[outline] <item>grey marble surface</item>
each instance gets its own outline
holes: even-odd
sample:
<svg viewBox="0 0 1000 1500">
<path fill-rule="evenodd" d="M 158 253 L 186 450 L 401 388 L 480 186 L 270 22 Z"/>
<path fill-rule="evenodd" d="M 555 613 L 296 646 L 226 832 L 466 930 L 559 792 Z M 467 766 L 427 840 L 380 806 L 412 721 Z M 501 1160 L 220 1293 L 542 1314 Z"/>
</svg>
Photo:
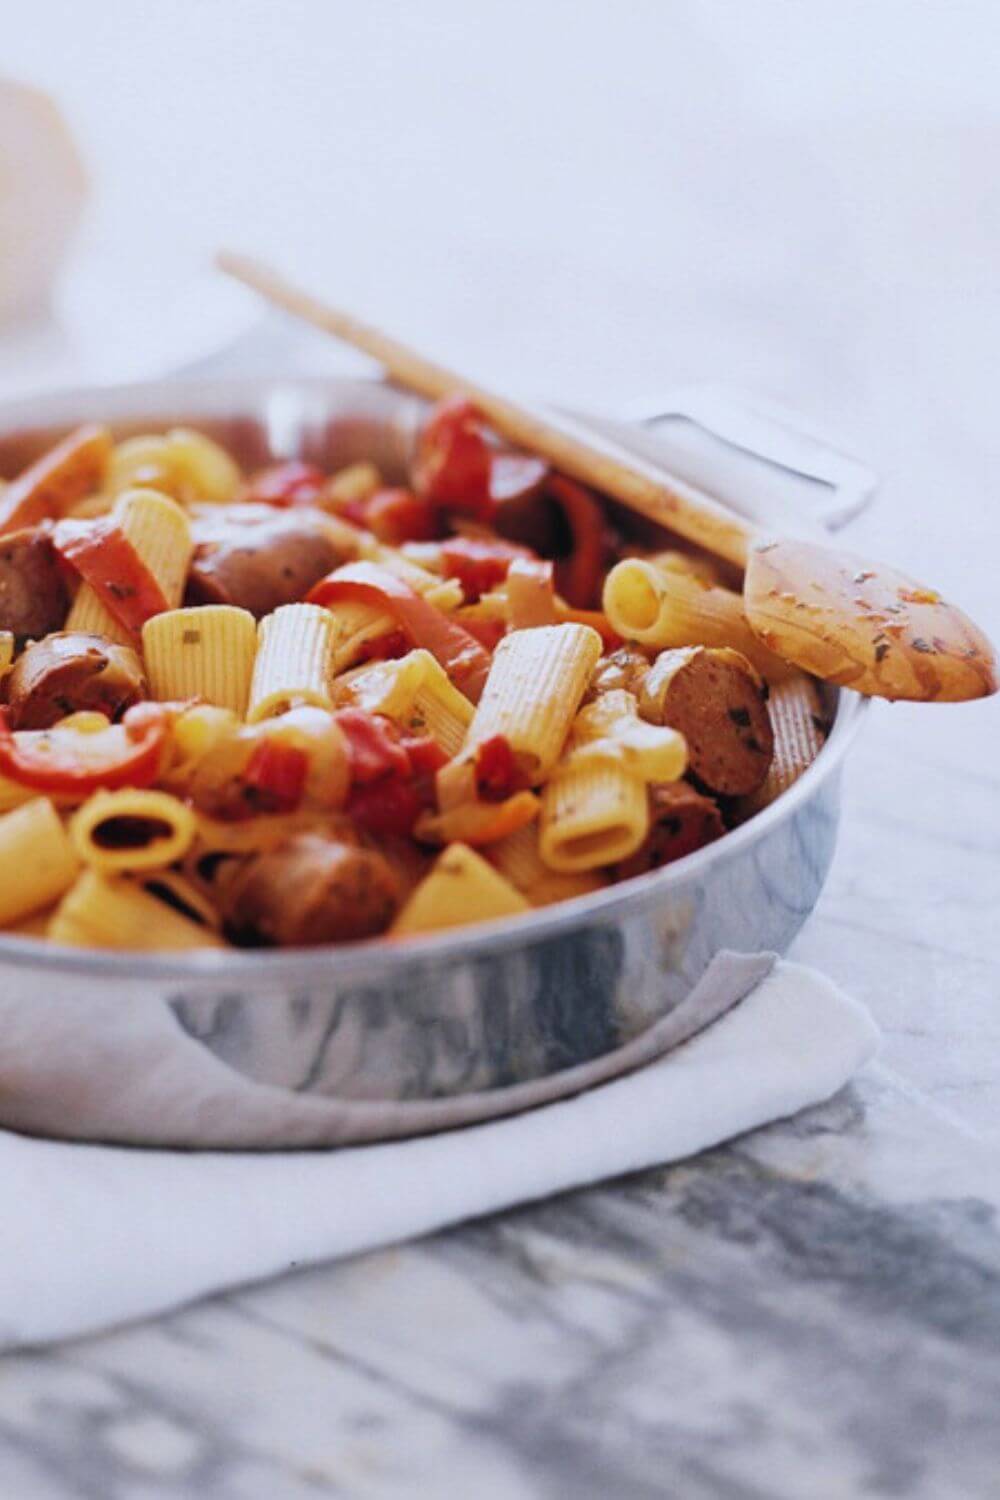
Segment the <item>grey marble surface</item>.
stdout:
<svg viewBox="0 0 1000 1500">
<path fill-rule="evenodd" d="M 318 1496 L 728 1500 L 993 1500 L 1000 1488 L 1000 714 L 995 703 L 952 709 L 878 708 L 848 764 L 842 837 L 824 896 L 792 950 L 868 1003 L 885 1032 L 882 1058 L 831 1104 L 675 1167 L 574 1194 L 410 1245 L 213 1299 L 155 1322 L 44 1353 L 16 1354 L 0 1365 L 0 1494 L 19 1500 L 297 1500 Z M 256 241 L 301 262 L 303 182 L 323 181 L 323 201 L 307 205 L 313 265 L 349 302 L 461 362 L 578 404 L 626 409 L 677 381 L 718 377 L 796 405 L 885 476 L 877 507 L 851 530 L 855 543 L 929 578 L 997 632 L 1000 440 L 995 398 L 1000 322 L 996 7 L 949 7 L 636 5 L 572 7 L 571 70 L 555 82 L 552 59 L 568 57 L 564 8 L 532 6 L 528 53 L 507 4 L 477 9 L 474 29 L 400 18 L 394 47 L 365 6 L 340 11 L 326 49 L 260 9 L 239 77 L 216 66 L 230 43 L 223 7 L 199 7 L 198 46 L 176 28 L 174 8 L 108 29 L 97 57 L 80 7 L 36 0 L 63 37 L 54 54 L 47 27 L 11 29 L 7 53 L 67 90 L 93 144 L 114 159 L 103 229 L 164 224 L 161 186 L 185 130 L 203 132 L 205 117 L 151 91 L 137 115 L 113 81 L 124 57 L 184 68 L 190 90 L 211 98 L 217 150 L 188 152 L 184 229 Z M 322 350 L 266 327 L 231 358 L 228 369 L 321 368 Z M 380 59 L 374 89 L 368 70 L 328 67 L 351 50 Z"/>
</svg>

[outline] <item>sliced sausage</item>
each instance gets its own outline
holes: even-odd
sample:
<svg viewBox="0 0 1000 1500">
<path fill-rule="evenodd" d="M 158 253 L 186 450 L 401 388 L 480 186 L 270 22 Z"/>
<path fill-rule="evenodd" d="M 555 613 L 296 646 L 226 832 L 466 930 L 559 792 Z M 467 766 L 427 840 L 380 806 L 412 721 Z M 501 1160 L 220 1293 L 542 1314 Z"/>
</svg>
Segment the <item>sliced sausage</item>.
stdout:
<svg viewBox="0 0 1000 1500">
<path fill-rule="evenodd" d="M 693 646 L 663 652 L 657 657 L 639 692 L 639 712 L 644 718 L 677 729 L 687 741 L 690 770 L 711 793 L 729 796 L 746 795 L 763 784 L 773 756 L 773 733 L 767 706 L 767 686 L 745 656 L 731 649 Z"/>
<path fill-rule="evenodd" d="M 328 517 L 307 506 L 284 510 L 261 504 L 234 504 L 208 508 L 195 516 L 192 527 L 196 545 L 187 586 L 187 604 L 228 604 L 248 609 L 258 620 L 282 605 L 302 600 L 317 581 L 356 553 L 347 527 L 335 528 Z"/>
<path fill-rule="evenodd" d="M 385 931 L 400 904 L 400 884 L 385 858 L 377 852 L 311 833 L 298 834 L 273 850 L 252 857 L 225 878 L 221 890 L 222 912 L 227 932 L 234 942 L 253 945 L 310 946 L 364 939 Z"/>
<path fill-rule="evenodd" d="M 62 627 L 69 609 L 69 597 L 50 535 L 43 529 L 29 528 L 0 538 L 0 630 L 12 632 L 19 641 L 41 637 Z"/>
<path fill-rule="evenodd" d="M 16 729 L 45 729 L 71 713 L 84 710 L 99 711 L 114 719 L 146 695 L 146 683 L 140 658 L 132 648 L 115 644 L 98 635 L 71 633 L 51 634 L 27 648 L 17 660 L 6 682 L 11 726 Z"/>
<path fill-rule="evenodd" d="M 591 701 L 609 691 L 624 690 L 638 697 L 651 665 L 649 657 L 636 645 L 626 644 L 601 659 L 596 666 L 586 696 L 586 701 Z"/>
<path fill-rule="evenodd" d="M 718 806 L 712 799 L 700 793 L 686 781 L 656 785 L 650 788 L 650 830 L 642 846 L 628 859 L 615 866 L 613 872 L 615 879 L 623 879 L 648 872 L 680 858 L 719 838 L 725 830 Z"/>
</svg>

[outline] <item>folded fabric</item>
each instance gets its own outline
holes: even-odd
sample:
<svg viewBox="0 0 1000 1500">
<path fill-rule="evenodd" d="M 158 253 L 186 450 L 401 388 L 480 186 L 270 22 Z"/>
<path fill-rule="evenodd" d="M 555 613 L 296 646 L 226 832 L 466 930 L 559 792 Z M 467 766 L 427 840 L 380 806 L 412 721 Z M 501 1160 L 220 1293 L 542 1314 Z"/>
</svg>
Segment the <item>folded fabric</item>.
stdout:
<svg viewBox="0 0 1000 1500">
<path fill-rule="evenodd" d="M 745 998 L 675 1049 L 614 1080 L 508 1118 L 400 1141 L 331 1150 L 260 1154 L 147 1150 L 65 1143 L 0 1132 L 0 1163 L 9 1209 L 0 1221 L 0 1344 L 7 1347 L 54 1341 L 165 1310 L 218 1289 L 420 1235 L 469 1218 L 655 1164 L 671 1162 L 829 1097 L 875 1052 L 878 1033 L 866 1010 L 817 973 L 782 961 Z"/>
</svg>

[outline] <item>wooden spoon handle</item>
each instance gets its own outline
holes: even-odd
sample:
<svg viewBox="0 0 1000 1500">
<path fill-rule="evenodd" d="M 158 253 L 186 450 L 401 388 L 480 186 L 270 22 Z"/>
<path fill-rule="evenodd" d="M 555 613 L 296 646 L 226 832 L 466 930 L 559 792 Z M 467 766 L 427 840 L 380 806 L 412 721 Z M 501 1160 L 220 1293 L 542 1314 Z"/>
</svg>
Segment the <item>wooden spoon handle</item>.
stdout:
<svg viewBox="0 0 1000 1500">
<path fill-rule="evenodd" d="M 756 533 L 751 525 L 682 481 L 666 478 L 660 468 L 564 416 L 532 409 L 492 391 L 427 358 L 398 341 L 305 292 L 262 263 L 234 252 L 224 251 L 217 256 L 218 267 L 276 305 L 375 358 L 395 381 L 434 401 L 458 390 L 470 397 L 500 436 L 545 458 L 558 469 L 604 493 L 720 557 L 743 567 Z"/>
</svg>

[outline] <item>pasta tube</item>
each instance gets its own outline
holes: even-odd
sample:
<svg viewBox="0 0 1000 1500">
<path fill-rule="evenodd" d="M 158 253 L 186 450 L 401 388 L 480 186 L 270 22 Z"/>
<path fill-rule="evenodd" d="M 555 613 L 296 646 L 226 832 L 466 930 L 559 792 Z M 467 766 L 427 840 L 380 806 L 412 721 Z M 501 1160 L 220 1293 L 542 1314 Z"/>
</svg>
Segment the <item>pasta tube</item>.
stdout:
<svg viewBox="0 0 1000 1500">
<path fill-rule="evenodd" d="M 591 870 L 628 857 L 640 847 L 649 829 L 649 810 L 646 783 L 620 760 L 597 758 L 579 760 L 571 755 L 565 768 L 558 769 L 543 791 L 538 847 L 543 861 L 557 871 L 572 872 Z"/>
<path fill-rule="evenodd" d="M 573 760 L 578 764 L 585 758 L 620 759 L 627 768 L 646 782 L 671 782 L 682 776 L 687 766 L 687 749 L 683 735 L 673 728 L 648 723 L 638 717 L 636 697 L 627 691 L 616 689 L 605 693 L 579 712 L 573 724 L 570 743 Z"/>
<path fill-rule="evenodd" d="M 489 847 L 486 852 L 490 861 L 507 880 L 524 895 L 532 906 L 539 907 L 589 893 L 602 887 L 605 883 L 601 876 L 592 870 L 570 873 L 553 871 L 542 859 L 539 848 L 539 831 L 536 823 L 521 828 Z"/>
<path fill-rule="evenodd" d="M 501 734 L 509 743 L 529 784 L 536 785 L 544 780 L 558 760 L 574 716 L 603 648 L 599 634 L 589 626 L 568 623 L 514 631 L 499 642 L 482 696 L 468 731 L 462 753 L 470 756 L 482 742 Z"/>
<path fill-rule="evenodd" d="M 815 679 L 799 673 L 794 678 L 772 687 L 767 704 L 774 737 L 773 757 L 765 780 L 760 789 L 740 800 L 739 809 L 742 816 L 748 816 L 772 802 L 802 776 L 822 748 L 826 734 L 824 708 Z"/>
<path fill-rule="evenodd" d="M 403 906 L 390 930 L 392 934 L 400 936 L 443 929 L 517 914 L 531 909 L 524 897 L 480 855 L 466 845 L 455 843 L 446 848 Z"/>
<path fill-rule="evenodd" d="M 191 845 L 196 831 L 196 817 L 187 805 L 164 791 L 129 789 L 96 793 L 75 814 L 69 827 L 74 849 L 84 863 L 106 875 L 161 868 L 180 859 Z"/>
<path fill-rule="evenodd" d="M 771 682 L 785 679 L 793 669 L 758 640 L 747 623 L 740 595 L 720 586 L 708 585 L 693 575 L 671 568 L 664 568 L 647 559 L 631 558 L 619 562 L 606 576 L 602 605 L 613 629 L 624 638 L 661 649 L 700 644 L 739 650 Z"/>
<path fill-rule="evenodd" d="M 350 701 L 369 712 L 382 714 L 391 719 L 412 735 L 433 737 L 449 757 L 455 756 L 461 747 L 474 713 L 473 705 L 453 684 L 438 661 L 425 649 L 416 649 L 399 660 L 375 663 L 350 680 Z"/>
<path fill-rule="evenodd" d="M 203 434 L 185 428 L 176 428 L 164 435 L 138 435 L 115 446 L 109 466 L 108 487 L 114 496 L 133 486 L 153 487 L 182 503 L 230 501 L 234 498 L 241 481 L 240 471 L 228 453 L 218 444 Z"/>
<path fill-rule="evenodd" d="M 71 886 L 78 873 L 79 863 L 69 837 L 52 802 L 45 798 L 37 798 L 0 818 L 0 926 L 7 926 L 53 903 Z"/>
<path fill-rule="evenodd" d="M 292 604 L 283 606 L 262 621 L 259 628 L 259 645 L 252 679 L 247 720 L 252 723 L 280 714 L 297 705 L 309 704 L 323 708 L 331 708 L 330 681 L 334 631 L 333 613 L 317 604 Z"/>
<path fill-rule="evenodd" d="M 6 674 L 13 662 L 15 651 L 15 637 L 11 631 L 0 631 L 0 679 Z"/>
<path fill-rule="evenodd" d="M 113 516 L 143 562 L 156 579 L 170 608 L 176 608 L 182 597 L 193 546 L 188 519 L 182 509 L 169 497 L 150 489 L 132 489 L 123 494 L 115 505 Z M 97 634 L 123 645 L 133 645 L 132 636 L 114 617 L 89 585 L 85 583 L 80 587 L 64 626 L 67 631 Z"/>
<path fill-rule="evenodd" d="M 51 941 L 71 946 L 132 951 L 174 951 L 221 948 L 227 946 L 218 935 L 184 916 L 125 877 L 110 877 L 93 870 L 86 870 L 64 898 L 49 924 L 48 936 Z"/>
<path fill-rule="evenodd" d="M 212 705 L 229 709 L 241 717 L 246 713 L 257 648 L 257 625 L 251 613 L 225 604 L 170 611 L 147 620 L 142 633 L 143 653 L 152 696 L 164 702 L 199 698 Z"/>
</svg>

